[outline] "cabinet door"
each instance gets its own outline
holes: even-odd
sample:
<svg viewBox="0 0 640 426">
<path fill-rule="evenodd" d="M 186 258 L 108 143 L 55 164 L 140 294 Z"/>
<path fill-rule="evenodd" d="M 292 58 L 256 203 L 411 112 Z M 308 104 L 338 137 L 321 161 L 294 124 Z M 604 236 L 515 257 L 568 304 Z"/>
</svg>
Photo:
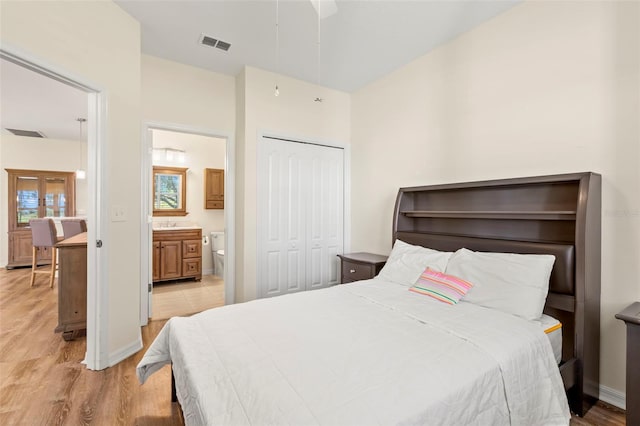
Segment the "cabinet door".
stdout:
<svg viewBox="0 0 640 426">
<path fill-rule="evenodd" d="M 161 275 L 161 251 L 160 242 L 155 241 L 157 242 L 153 242 L 153 253 L 152 255 L 153 263 L 152 280 L 155 281 L 159 280 Z"/>
<path fill-rule="evenodd" d="M 224 209 L 224 169 L 207 169 L 205 171 L 205 209 Z"/>
<path fill-rule="evenodd" d="M 74 214 L 70 209 L 70 205 L 69 201 L 70 197 L 68 181 L 70 178 L 66 176 L 61 176 L 54 175 L 50 176 L 44 176 L 41 181 L 42 187 L 42 195 L 43 199 L 42 203 L 42 216 L 47 217 L 58 217 L 71 216 Z"/>
<path fill-rule="evenodd" d="M 32 261 L 32 239 L 30 230 L 28 231 L 19 231 L 9 232 L 9 264 L 21 264 L 30 265 Z"/>
<path fill-rule="evenodd" d="M 161 249 L 161 254 L 160 277 L 162 279 L 181 278 L 182 256 L 182 241 L 160 241 Z"/>
<path fill-rule="evenodd" d="M 34 174 L 27 174 L 19 176 L 13 176 L 13 179 L 9 178 L 15 183 L 15 194 L 10 194 L 10 203 L 16 207 L 10 213 L 15 219 L 15 229 L 18 228 L 28 227 L 30 219 L 42 217 L 40 210 L 41 204 L 41 200 L 40 185 L 38 176 Z M 15 197 L 15 203 L 11 203 L 13 197 Z"/>
</svg>

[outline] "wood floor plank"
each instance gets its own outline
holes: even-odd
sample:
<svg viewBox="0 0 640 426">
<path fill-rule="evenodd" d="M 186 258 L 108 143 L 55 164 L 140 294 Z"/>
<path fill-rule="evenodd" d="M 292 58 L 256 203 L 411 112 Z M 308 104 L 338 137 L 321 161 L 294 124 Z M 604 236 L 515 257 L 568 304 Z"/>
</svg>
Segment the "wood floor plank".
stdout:
<svg viewBox="0 0 640 426">
<path fill-rule="evenodd" d="M 0 270 L 0 425 L 102 425 L 171 426 L 184 424 L 178 404 L 170 402 L 171 369 L 166 366 L 151 376 L 142 387 L 135 376 L 135 368 L 144 353 L 142 350 L 113 367 L 100 371 L 87 370 L 81 363 L 84 357 L 86 341 L 84 337 L 68 342 L 53 331 L 57 323 L 57 285 L 51 290 L 45 280 L 38 280 L 33 288 L 28 287 L 29 269 Z M 624 426 L 624 412 L 599 402 L 584 418 L 572 418 L 571 426 Z M 143 344 L 146 349 L 167 321 L 152 321 L 142 329 Z"/>
</svg>

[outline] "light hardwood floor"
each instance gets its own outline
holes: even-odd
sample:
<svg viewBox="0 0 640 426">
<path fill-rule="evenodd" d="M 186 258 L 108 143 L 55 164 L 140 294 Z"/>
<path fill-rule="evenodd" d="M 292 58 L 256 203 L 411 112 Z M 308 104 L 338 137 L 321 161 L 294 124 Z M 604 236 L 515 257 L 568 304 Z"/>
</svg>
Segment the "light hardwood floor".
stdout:
<svg viewBox="0 0 640 426">
<path fill-rule="evenodd" d="M 0 425 L 160 425 L 183 425 L 179 405 L 170 403 L 170 370 L 168 365 L 156 373 L 142 386 L 137 381 L 135 367 L 144 353 L 144 349 L 115 366 L 102 371 L 89 371 L 81 364 L 85 350 L 85 338 L 65 343 L 60 335 L 53 332 L 57 322 L 57 284 L 51 290 L 44 278 L 38 277 L 35 287 L 29 289 L 29 269 L 7 270 L 0 268 Z M 572 419 L 571 426 L 624 426 L 624 415 L 618 410 L 609 409 L 602 404 L 590 409 L 584 419 Z M 150 322 L 142 331 L 144 346 L 148 347 L 166 321 L 159 320 Z"/>
</svg>

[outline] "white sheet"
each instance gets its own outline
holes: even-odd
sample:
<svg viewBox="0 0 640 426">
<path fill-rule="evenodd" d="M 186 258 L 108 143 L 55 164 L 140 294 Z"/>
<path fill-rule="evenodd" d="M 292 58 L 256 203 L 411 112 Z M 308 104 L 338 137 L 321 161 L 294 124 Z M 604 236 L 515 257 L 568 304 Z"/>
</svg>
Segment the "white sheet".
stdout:
<svg viewBox="0 0 640 426">
<path fill-rule="evenodd" d="M 173 362 L 177 392 L 187 425 L 279 424 L 376 425 L 404 424 L 457 425 L 568 425 L 570 414 L 561 379 L 547 338 L 538 324 L 504 313 L 466 303 L 450 306 L 409 291 L 407 287 L 376 279 L 213 309 L 189 318 L 174 318 L 168 321 L 139 364 L 137 372 L 141 382 L 164 364 Z"/>
<path fill-rule="evenodd" d="M 559 320 L 548 315 L 543 314 L 538 322 L 542 328 L 549 339 L 556 362 L 559 364 L 561 363 L 562 355 L 562 325 Z"/>
</svg>

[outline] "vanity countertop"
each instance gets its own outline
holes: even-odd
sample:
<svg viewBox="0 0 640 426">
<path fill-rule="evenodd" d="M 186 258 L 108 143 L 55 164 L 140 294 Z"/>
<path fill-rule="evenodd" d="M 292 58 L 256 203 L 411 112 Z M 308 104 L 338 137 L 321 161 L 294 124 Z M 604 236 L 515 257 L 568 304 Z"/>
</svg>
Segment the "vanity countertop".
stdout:
<svg viewBox="0 0 640 426">
<path fill-rule="evenodd" d="M 163 231 L 180 230 L 203 229 L 196 224 L 188 222 L 154 222 L 153 225 L 153 231 Z"/>
</svg>

